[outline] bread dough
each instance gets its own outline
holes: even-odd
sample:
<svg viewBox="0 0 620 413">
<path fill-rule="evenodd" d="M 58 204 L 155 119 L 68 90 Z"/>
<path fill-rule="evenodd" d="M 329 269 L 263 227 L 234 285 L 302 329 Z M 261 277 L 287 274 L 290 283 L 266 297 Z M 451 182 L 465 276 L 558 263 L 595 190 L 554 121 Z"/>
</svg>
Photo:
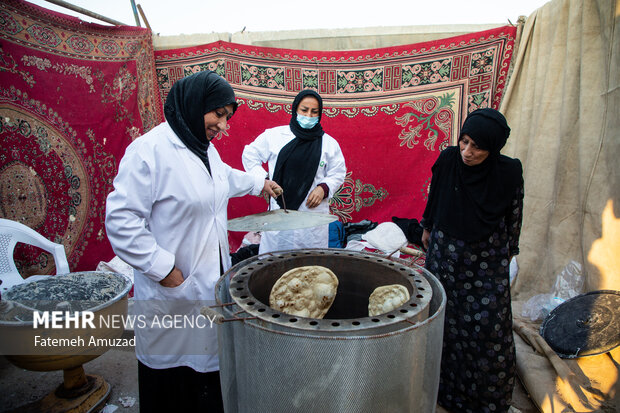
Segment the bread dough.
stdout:
<svg viewBox="0 0 620 413">
<path fill-rule="evenodd" d="M 330 269 L 320 266 L 305 266 L 292 269 L 283 274 L 276 282 L 272 288 L 269 299 L 270 308 L 292 315 L 320 319 L 324 317 L 334 301 L 339 282 L 336 276 Z"/>
</svg>

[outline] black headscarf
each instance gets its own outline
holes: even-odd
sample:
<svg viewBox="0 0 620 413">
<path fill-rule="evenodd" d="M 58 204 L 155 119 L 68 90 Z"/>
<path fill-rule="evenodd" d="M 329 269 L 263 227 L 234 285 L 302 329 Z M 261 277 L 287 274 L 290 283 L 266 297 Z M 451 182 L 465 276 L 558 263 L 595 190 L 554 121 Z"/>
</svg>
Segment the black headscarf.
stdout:
<svg viewBox="0 0 620 413">
<path fill-rule="evenodd" d="M 489 151 L 489 155 L 480 165 L 468 166 L 462 161 L 459 146 L 447 147 L 440 155 L 432 168 L 432 177 L 429 197 L 424 214 L 425 221 L 432 223 L 440 229 L 460 239 L 468 241 L 479 241 L 490 235 L 497 227 L 500 222 L 510 211 L 511 202 L 523 180 L 521 161 L 499 154 L 510 134 L 510 129 L 503 115 L 494 109 L 480 109 L 471 113 L 466 119 L 461 130 L 459 142 L 465 134 L 471 137 L 479 148 Z"/>
<path fill-rule="evenodd" d="M 323 130 L 320 123 L 323 107 L 321 95 L 312 90 L 303 90 L 295 98 L 292 105 L 292 116 L 289 124 L 295 138 L 281 149 L 278 155 L 272 179 L 283 188 L 287 208 L 297 210 L 305 199 L 313 182 L 319 165 L 321 154 Z M 301 100 L 308 96 L 316 98 L 319 104 L 319 121 L 312 129 L 304 129 L 297 123 L 297 110 Z M 280 207 L 283 208 L 282 197 L 278 197 L 276 200 Z"/>
<path fill-rule="evenodd" d="M 204 123 L 204 115 L 213 110 L 233 104 L 233 114 L 237 108 L 234 92 L 230 84 L 216 73 L 211 71 L 203 71 L 181 79 L 174 83 L 167 97 L 164 107 L 165 118 L 173 130 L 190 151 L 199 157 L 211 174 L 207 153 L 210 142 L 207 138 Z"/>
</svg>

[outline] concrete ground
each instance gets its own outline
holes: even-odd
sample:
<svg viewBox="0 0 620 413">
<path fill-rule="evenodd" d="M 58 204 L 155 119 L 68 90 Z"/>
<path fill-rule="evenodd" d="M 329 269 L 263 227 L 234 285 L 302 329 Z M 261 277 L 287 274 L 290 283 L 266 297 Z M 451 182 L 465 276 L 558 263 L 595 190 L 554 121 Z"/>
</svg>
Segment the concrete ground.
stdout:
<svg viewBox="0 0 620 413">
<path fill-rule="evenodd" d="M 137 362 L 134 351 L 114 349 L 108 351 L 99 357 L 83 365 L 86 374 L 102 376 L 111 387 L 105 408 L 104 413 L 139 413 Z M 63 382 L 63 371 L 43 372 L 31 371 L 16 367 L 7 360 L 4 356 L 0 356 L 0 412 L 10 412 L 16 409 L 15 413 L 20 412 L 18 408 L 40 399 L 52 392 Z M 127 407 L 123 407 L 123 401 Z"/>
<path fill-rule="evenodd" d="M 139 413 L 137 366 L 134 350 L 126 350 L 114 349 L 83 365 L 87 374 L 102 376 L 112 387 L 106 404 L 101 407 L 104 413 Z M 63 382 L 63 371 L 43 372 L 31 371 L 16 367 L 4 357 L 0 355 L 0 412 L 20 411 L 19 407 L 38 400 L 55 390 L 58 385 Z M 535 413 L 539 411 L 531 401 L 521 383 L 518 380 L 513 399 L 513 411 L 517 413 Z M 446 411 L 438 407 L 437 412 L 442 413 Z"/>
</svg>

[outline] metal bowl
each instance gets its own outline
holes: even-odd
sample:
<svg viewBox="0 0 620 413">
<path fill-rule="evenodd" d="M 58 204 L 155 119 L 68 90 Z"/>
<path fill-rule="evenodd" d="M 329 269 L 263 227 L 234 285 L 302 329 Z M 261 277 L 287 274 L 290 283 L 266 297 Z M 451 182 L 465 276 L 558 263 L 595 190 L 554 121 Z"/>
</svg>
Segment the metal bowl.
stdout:
<svg viewBox="0 0 620 413">
<path fill-rule="evenodd" d="M 126 316 L 128 304 L 127 295 L 132 285 L 132 281 L 122 274 L 96 271 L 90 272 L 76 272 L 47 278 L 14 286 L 3 294 L 0 309 L 0 351 L 15 365 L 28 370 L 41 371 L 65 370 L 77 367 L 99 356 L 109 349 L 109 345 L 96 343 L 109 343 L 115 339 L 120 338 L 124 330 L 123 326 L 102 324 L 99 320 L 103 319 L 110 320 L 115 317 Z M 76 321 L 68 324 L 64 316 L 56 317 L 58 328 L 40 326 L 34 329 L 34 310 L 45 312 L 60 311 L 65 315 L 67 310 L 73 318 L 77 312 Z M 94 313 L 94 328 L 83 322 L 85 312 Z M 41 343 L 57 343 L 58 345 L 41 345 Z M 79 291 L 81 295 L 74 295 L 75 291 Z"/>
</svg>

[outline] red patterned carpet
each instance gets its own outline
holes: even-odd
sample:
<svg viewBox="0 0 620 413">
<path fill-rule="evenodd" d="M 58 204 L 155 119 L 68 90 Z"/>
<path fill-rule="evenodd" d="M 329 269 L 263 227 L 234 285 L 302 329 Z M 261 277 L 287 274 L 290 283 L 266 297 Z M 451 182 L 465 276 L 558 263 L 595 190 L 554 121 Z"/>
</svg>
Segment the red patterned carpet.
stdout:
<svg viewBox="0 0 620 413">
<path fill-rule="evenodd" d="M 340 52 L 320 52 L 257 47 L 221 42 L 195 47 L 155 52 L 157 75 L 162 101 L 176 80 L 200 70 L 214 70 L 233 85 L 241 105 L 229 124 L 229 130 L 220 136 L 215 144 L 226 162 L 241 169 L 241 153 L 244 147 L 266 128 L 287 124 L 290 118 L 292 100 L 299 90 L 309 88 L 317 90 L 324 98 L 323 129 L 338 140 L 345 156 L 348 171 L 345 183 L 332 202 L 331 210 L 344 222 L 368 219 L 378 222 L 390 221 L 392 216 L 420 219 L 427 197 L 431 166 L 442 149 L 456 142 L 460 126 L 467 113 L 482 107 L 499 107 L 513 50 L 516 27 L 505 26 L 500 28 L 437 41 L 389 48 Z M 229 218 L 264 211 L 267 205 L 263 200 L 246 198 L 230 201 Z M 239 245 L 241 234 L 231 232 L 231 247 Z"/>
<path fill-rule="evenodd" d="M 64 244 L 72 271 L 95 269 L 99 261 L 111 259 L 114 255 L 107 240 L 104 227 L 105 201 L 125 148 L 133 139 L 161 122 L 163 118 L 157 92 L 151 35 L 146 29 L 128 27 L 114 28 L 88 23 L 23 2 L 14 0 L 3 0 L 0 4 L 0 135 L 2 142 L 0 150 L 0 217 L 22 222 L 53 241 Z M 37 249 L 20 244 L 16 250 L 16 262 L 23 275 L 53 273 L 54 265 L 51 256 Z"/>
<path fill-rule="evenodd" d="M 135 138 L 163 121 L 162 104 L 173 82 L 196 71 L 212 69 L 224 77 L 234 86 L 241 106 L 226 130 L 215 142 L 225 162 L 240 169 L 242 148 L 266 128 L 289 123 L 292 98 L 305 87 L 320 91 L 324 99 L 323 128 L 340 142 L 349 169 L 345 183 L 335 196 L 331 208 L 343 223 L 369 219 L 377 222 L 390 221 L 392 216 L 420 219 L 426 201 L 431 166 L 441 149 L 454 142 L 465 114 L 479 107 L 499 107 L 512 54 L 516 28 L 508 26 L 444 40 L 389 48 L 342 52 L 318 52 L 256 47 L 220 42 L 190 48 L 153 52 L 151 33 L 145 29 L 129 27 L 114 28 L 88 23 L 17 0 L 3 0 L 0 7 L 0 217 L 22 222 L 54 241 L 64 244 L 72 271 L 91 270 L 114 256 L 106 237 L 104 225 L 105 201 L 126 146 Z M 19 245 L 14 256 L 22 274 L 43 274 L 54 272 L 52 256 L 34 248 Z M 267 203 L 252 196 L 230 201 L 230 218 L 263 211 Z M 231 246 L 236 249 L 243 234 L 231 233 Z"/>
</svg>

